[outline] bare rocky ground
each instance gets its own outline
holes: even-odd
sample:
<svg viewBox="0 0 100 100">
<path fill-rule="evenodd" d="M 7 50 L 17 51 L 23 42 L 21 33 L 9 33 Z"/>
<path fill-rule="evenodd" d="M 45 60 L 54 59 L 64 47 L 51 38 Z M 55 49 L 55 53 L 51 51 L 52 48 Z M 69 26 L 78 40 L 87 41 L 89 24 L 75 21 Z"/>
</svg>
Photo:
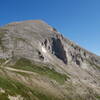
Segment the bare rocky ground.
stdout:
<svg viewBox="0 0 100 100">
<path fill-rule="evenodd" d="M 30 21 L 27 21 L 11 23 L 5 26 L 0 28 L 0 100 L 100 100 L 100 57 L 88 51 L 77 45 L 73 42 L 63 37 L 63 35 L 58 32 L 57 31 L 57 30 L 44 22 L 40 20 L 34 20 Z"/>
</svg>

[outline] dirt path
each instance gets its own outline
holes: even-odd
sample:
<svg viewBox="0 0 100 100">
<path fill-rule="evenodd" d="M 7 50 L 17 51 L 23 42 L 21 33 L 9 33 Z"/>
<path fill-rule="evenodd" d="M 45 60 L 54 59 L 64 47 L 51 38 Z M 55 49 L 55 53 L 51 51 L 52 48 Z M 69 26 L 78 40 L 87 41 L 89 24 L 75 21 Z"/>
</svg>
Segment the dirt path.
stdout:
<svg viewBox="0 0 100 100">
<path fill-rule="evenodd" d="M 28 74 L 32 74 L 36 75 L 36 73 L 32 72 L 19 69 L 17 69 L 9 67 L 4 67 L 4 69 L 11 71 L 19 72 L 23 72 Z"/>
<path fill-rule="evenodd" d="M 36 74 L 34 72 L 22 70 L 23 69 L 17 69 L 9 67 L 5 67 L 8 62 L 9 64 L 10 60 L 5 61 L 1 66 L 0 64 L 0 67 L 7 70 L 19 72 L 23 72 L 29 74 Z"/>
</svg>

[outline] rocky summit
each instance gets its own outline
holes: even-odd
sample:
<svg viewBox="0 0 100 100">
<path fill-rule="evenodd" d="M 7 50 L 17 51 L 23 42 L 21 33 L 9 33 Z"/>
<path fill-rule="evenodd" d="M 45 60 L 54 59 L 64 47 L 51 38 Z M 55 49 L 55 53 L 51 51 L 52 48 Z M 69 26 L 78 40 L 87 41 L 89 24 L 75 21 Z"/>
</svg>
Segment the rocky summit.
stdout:
<svg viewBox="0 0 100 100">
<path fill-rule="evenodd" d="M 32 20 L 28 21 L 16 22 L 8 24 L 3 27 L 0 28 L 0 100 L 100 100 L 100 57 L 88 51 L 66 38 L 54 28 L 49 25 L 43 21 L 41 20 Z"/>
</svg>

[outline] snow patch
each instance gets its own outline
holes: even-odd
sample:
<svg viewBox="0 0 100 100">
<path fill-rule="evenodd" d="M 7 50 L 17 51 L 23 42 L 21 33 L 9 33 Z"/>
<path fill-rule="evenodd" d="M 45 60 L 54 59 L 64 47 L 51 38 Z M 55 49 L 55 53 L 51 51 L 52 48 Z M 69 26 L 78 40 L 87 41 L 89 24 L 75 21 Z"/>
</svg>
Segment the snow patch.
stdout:
<svg viewBox="0 0 100 100">
<path fill-rule="evenodd" d="M 47 52 L 45 48 L 43 46 L 42 48 L 42 52 L 46 53 Z"/>
</svg>

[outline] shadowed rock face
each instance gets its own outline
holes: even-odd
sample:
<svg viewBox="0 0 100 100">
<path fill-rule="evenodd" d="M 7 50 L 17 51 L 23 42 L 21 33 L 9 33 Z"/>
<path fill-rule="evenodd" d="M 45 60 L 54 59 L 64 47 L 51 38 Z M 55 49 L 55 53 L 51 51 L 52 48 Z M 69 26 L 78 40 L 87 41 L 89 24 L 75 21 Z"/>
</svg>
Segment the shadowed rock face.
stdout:
<svg viewBox="0 0 100 100">
<path fill-rule="evenodd" d="M 19 98 L 18 100 L 20 100 L 20 98 L 23 98 L 26 100 L 80 100 L 99 100 L 100 98 L 100 57 L 82 48 L 71 41 L 65 38 L 54 28 L 42 21 L 38 20 L 34 21 L 28 21 L 12 23 L 0 28 L 0 81 L 0 94 L 0 100 L 1 98 L 1 94 L 3 91 L 3 97 L 5 94 L 6 100 L 8 97 L 13 98 Z M 7 93 L 5 92 L 9 90 L 11 91 L 9 92 L 15 92 L 13 93 L 18 94 L 13 97 L 11 97 L 11 93 Z M 10 90 L 10 88 L 8 84 L 9 84 L 14 88 Z M 27 89 L 28 93 L 22 90 Z M 22 86 L 25 88 L 21 88 Z M 7 81 L 10 80 L 11 78 L 11 81 Z M 20 87 L 20 89 L 19 88 L 15 87 Z"/>
<path fill-rule="evenodd" d="M 59 38 L 52 38 L 52 42 L 53 40 L 52 45 L 52 50 L 54 55 L 55 55 L 60 59 L 66 64 L 67 64 L 67 62 L 66 51 L 65 51 L 61 41 Z"/>
</svg>

